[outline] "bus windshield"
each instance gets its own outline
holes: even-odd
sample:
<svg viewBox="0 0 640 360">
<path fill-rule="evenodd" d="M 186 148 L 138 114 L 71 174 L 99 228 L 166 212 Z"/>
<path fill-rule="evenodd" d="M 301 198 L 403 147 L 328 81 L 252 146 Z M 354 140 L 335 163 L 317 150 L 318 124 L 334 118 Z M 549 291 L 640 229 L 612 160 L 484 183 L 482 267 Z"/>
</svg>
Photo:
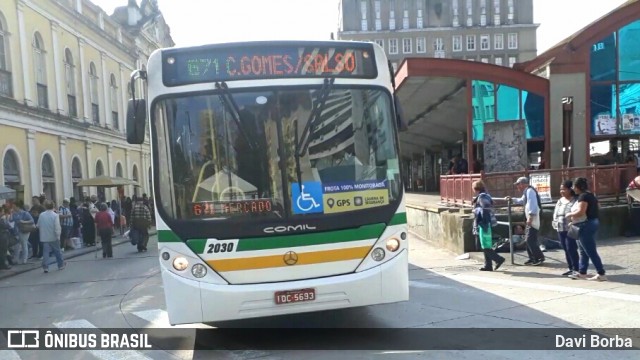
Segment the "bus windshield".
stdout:
<svg viewBox="0 0 640 360">
<path fill-rule="evenodd" d="M 400 175 L 391 96 L 385 89 L 377 87 L 331 85 L 324 88 L 303 86 L 259 89 L 232 89 L 220 88 L 215 92 L 164 97 L 154 102 L 151 113 L 155 131 L 158 181 L 157 206 L 173 220 L 248 218 L 266 218 L 275 219 L 361 211 L 370 208 L 387 206 L 401 198 Z"/>
</svg>

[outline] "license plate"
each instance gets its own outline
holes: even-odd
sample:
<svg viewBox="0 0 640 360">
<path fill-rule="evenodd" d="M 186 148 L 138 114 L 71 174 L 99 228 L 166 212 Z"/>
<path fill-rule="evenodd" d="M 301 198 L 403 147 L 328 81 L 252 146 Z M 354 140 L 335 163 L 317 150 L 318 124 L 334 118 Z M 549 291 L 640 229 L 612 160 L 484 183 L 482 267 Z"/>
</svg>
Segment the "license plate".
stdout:
<svg viewBox="0 0 640 360">
<path fill-rule="evenodd" d="M 275 301 L 276 305 L 292 303 L 311 301 L 315 300 L 315 289 L 311 288 L 306 289 L 301 289 L 297 290 L 283 291 L 275 292 Z"/>
</svg>

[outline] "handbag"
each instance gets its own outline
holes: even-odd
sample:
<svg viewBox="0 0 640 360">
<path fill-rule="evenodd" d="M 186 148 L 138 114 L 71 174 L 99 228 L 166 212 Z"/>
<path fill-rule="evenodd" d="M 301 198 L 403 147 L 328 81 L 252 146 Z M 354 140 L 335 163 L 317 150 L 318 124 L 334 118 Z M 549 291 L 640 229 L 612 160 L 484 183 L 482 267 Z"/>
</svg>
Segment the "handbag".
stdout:
<svg viewBox="0 0 640 360">
<path fill-rule="evenodd" d="M 33 220 L 23 221 L 25 220 L 20 220 L 18 223 L 18 228 L 21 233 L 29 233 L 33 232 L 37 229 Z"/>
<path fill-rule="evenodd" d="M 572 239 L 577 240 L 579 239 L 580 231 L 581 227 L 574 224 L 570 224 L 568 227 L 567 236 Z"/>
</svg>

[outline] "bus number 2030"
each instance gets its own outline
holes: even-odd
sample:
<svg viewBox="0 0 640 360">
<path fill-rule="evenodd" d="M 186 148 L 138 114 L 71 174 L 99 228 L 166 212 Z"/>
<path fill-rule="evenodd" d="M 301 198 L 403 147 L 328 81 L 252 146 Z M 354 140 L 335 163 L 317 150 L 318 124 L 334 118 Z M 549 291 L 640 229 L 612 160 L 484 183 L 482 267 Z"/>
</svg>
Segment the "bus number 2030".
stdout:
<svg viewBox="0 0 640 360">
<path fill-rule="evenodd" d="M 217 253 L 232 252 L 234 249 L 234 243 L 216 243 L 214 244 L 209 244 L 207 253 L 211 254 L 212 253 Z"/>
</svg>

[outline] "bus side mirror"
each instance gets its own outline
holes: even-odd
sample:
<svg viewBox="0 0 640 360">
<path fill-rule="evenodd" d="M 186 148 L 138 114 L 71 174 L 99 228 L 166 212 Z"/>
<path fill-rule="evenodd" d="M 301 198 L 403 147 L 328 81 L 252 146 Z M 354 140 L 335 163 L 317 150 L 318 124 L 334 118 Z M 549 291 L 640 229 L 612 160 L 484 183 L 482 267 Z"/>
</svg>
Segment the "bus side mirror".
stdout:
<svg viewBox="0 0 640 360">
<path fill-rule="evenodd" d="M 138 99 L 134 100 L 130 99 L 128 102 L 127 115 L 127 140 L 129 144 L 140 144 L 144 143 L 145 137 L 146 111 L 146 101 L 143 99 Z"/>
<path fill-rule="evenodd" d="M 405 118 L 403 110 L 398 97 L 394 93 L 394 102 L 396 113 L 396 118 L 397 124 L 399 131 L 403 132 L 408 130 L 408 125 Z"/>
</svg>

